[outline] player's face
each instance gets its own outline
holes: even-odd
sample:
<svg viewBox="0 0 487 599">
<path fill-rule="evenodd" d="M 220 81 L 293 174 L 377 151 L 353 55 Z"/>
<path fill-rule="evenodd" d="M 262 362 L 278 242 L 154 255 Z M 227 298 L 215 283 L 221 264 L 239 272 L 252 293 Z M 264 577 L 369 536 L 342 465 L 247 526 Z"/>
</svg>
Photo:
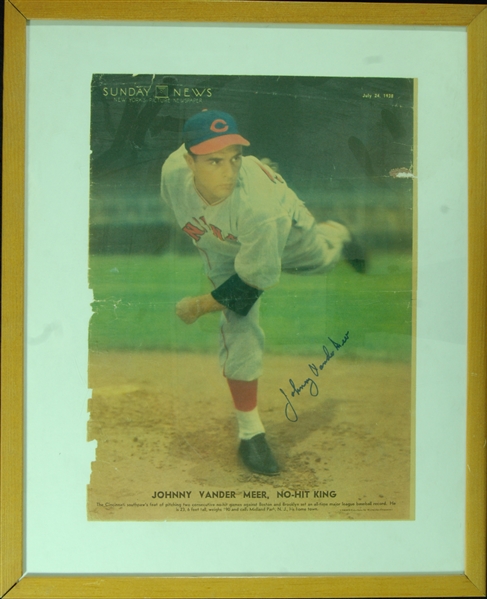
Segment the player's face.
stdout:
<svg viewBox="0 0 487 599">
<path fill-rule="evenodd" d="M 210 205 L 221 201 L 230 196 L 234 189 L 236 184 L 242 160 L 242 149 L 240 145 L 232 145 L 210 154 L 201 155 L 194 157 L 189 154 L 186 155 L 186 160 L 193 173 L 195 186 L 199 192 Z"/>
</svg>

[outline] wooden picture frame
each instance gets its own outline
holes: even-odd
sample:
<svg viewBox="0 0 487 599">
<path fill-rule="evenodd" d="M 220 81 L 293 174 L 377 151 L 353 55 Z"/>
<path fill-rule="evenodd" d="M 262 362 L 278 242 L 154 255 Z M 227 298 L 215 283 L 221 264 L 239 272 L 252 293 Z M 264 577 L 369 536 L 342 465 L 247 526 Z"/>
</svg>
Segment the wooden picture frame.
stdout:
<svg viewBox="0 0 487 599">
<path fill-rule="evenodd" d="M 486 386 L 487 248 L 486 241 L 487 213 L 487 5 L 463 5 L 282 2 L 109 0 L 102 2 L 75 0 L 5 0 L 5 13 L 3 198 L 1 441 L 1 542 L 0 593 L 7 598 L 34 597 L 251 597 L 315 597 L 486 596 Z M 208 22 L 231 23 L 335 24 L 458 26 L 468 28 L 469 194 L 468 350 L 466 525 L 466 560 L 463 574 L 432 575 L 272 576 L 158 576 L 28 575 L 24 569 L 23 444 L 24 423 L 23 400 L 24 378 L 24 204 L 26 69 L 26 21 L 38 19 L 65 20 Z"/>
</svg>

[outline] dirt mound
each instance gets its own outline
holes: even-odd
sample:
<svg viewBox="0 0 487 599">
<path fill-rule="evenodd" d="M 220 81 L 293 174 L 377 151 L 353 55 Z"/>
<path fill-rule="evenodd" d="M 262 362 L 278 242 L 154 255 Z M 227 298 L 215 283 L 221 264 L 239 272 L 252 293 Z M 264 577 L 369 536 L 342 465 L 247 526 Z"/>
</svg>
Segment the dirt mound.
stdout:
<svg viewBox="0 0 487 599">
<path fill-rule="evenodd" d="M 334 358 L 314 380 L 318 393 L 313 397 L 309 392 L 309 385 L 292 397 L 291 378 L 298 388 L 311 374 L 309 366 L 313 358 L 285 356 L 266 356 L 264 375 L 259 381 L 259 407 L 269 440 L 283 471 L 274 478 L 249 473 L 239 461 L 237 431 L 233 407 L 225 380 L 219 372 L 216 357 L 196 354 L 145 352 L 92 353 L 90 360 L 90 384 L 94 393 L 89 403 L 90 417 L 88 439 L 97 439 L 98 445 L 88 492 L 88 518 L 92 520 L 178 520 L 407 519 L 412 517 L 411 436 L 412 425 L 411 374 L 410 364 L 355 361 Z"/>
</svg>

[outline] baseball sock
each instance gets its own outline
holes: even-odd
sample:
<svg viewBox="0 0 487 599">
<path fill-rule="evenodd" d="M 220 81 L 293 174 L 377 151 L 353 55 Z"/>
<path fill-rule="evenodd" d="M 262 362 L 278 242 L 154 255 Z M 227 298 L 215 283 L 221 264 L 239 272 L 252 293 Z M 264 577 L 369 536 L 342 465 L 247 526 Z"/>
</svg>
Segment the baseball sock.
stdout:
<svg viewBox="0 0 487 599">
<path fill-rule="evenodd" d="M 251 381 L 240 381 L 231 379 L 227 379 L 236 411 L 240 439 L 247 440 L 258 434 L 266 432 L 259 416 L 257 405 L 257 380 Z"/>
</svg>

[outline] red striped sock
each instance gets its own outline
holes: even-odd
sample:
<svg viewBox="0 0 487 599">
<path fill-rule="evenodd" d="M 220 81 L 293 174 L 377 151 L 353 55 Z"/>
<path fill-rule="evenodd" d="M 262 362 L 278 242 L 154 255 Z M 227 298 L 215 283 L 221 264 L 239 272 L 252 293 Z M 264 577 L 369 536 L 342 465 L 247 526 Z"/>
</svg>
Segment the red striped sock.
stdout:
<svg viewBox="0 0 487 599">
<path fill-rule="evenodd" d="M 230 379 L 226 379 L 228 383 L 235 407 L 238 411 L 249 412 L 257 406 L 257 393 L 258 379 L 251 381 L 242 381 Z"/>
</svg>

